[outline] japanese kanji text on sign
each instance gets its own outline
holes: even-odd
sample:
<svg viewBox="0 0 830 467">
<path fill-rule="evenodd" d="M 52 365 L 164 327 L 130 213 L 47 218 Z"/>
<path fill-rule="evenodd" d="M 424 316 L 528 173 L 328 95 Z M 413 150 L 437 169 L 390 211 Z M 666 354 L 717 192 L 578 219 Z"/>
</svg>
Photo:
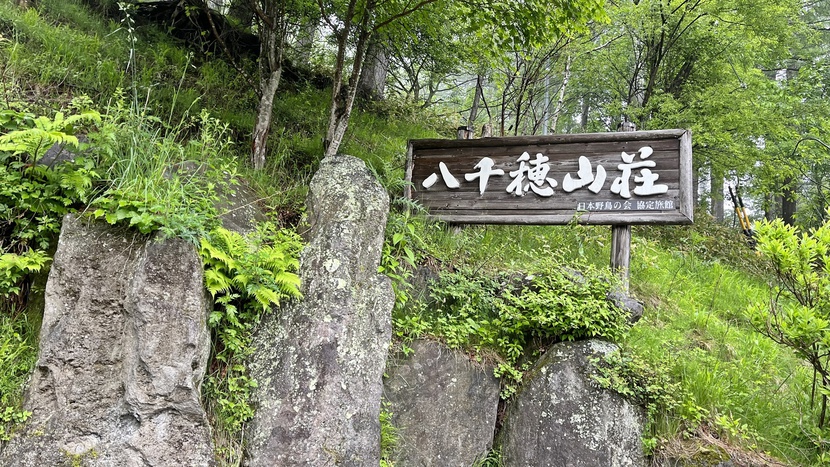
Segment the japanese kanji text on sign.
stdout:
<svg viewBox="0 0 830 467">
<path fill-rule="evenodd" d="M 407 175 L 410 186 L 407 195 L 423 204 L 433 216 L 450 222 L 484 223 L 566 224 L 577 217 L 578 222 L 592 224 L 686 224 L 692 222 L 691 190 L 691 135 L 685 130 L 652 131 L 459 140 L 411 140 Z"/>
</svg>

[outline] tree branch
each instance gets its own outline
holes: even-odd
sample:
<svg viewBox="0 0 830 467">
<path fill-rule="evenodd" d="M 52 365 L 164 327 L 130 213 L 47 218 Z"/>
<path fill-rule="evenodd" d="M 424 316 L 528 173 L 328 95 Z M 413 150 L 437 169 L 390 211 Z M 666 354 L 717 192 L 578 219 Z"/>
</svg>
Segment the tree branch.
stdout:
<svg viewBox="0 0 830 467">
<path fill-rule="evenodd" d="M 378 24 L 373 27 L 372 32 L 375 32 L 400 18 L 407 16 L 412 13 L 420 9 L 429 4 L 430 4 L 435 2 L 439 0 L 422 0 L 414 6 L 410 8 L 404 10 L 388 18 L 382 22 Z"/>
</svg>

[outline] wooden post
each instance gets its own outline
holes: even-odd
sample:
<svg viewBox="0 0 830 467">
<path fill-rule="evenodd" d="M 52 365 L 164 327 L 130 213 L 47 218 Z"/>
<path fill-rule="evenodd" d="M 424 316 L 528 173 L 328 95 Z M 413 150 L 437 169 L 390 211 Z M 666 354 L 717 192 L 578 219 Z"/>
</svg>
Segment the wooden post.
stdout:
<svg viewBox="0 0 830 467">
<path fill-rule="evenodd" d="M 630 284 L 630 263 L 631 241 L 631 225 L 616 225 L 612 225 L 611 237 L 611 252 L 610 265 L 612 270 L 620 276 L 622 283 L 622 287 L 624 292 L 628 293 Z M 633 122 L 624 121 L 619 126 L 618 131 L 636 131 L 636 126 Z"/>
<path fill-rule="evenodd" d="M 473 130 L 470 128 L 466 126 L 461 126 L 457 128 L 457 139 L 462 140 L 469 139 L 473 139 Z"/>
<path fill-rule="evenodd" d="M 629 272 L 631 244 L 631 225 L 613 225 L 611 233 L 611 269 L 621 276 L 623 289 L 627 293 L 629 289 L 630 276 Z"/>
<path fill-rule="evenodd" d="M 488 138 L 492 137 L 493 132 L 493 128 L 492 123 L 487 123 L 483 125 L 481 134 L 481 138 Z"/>
</svg>

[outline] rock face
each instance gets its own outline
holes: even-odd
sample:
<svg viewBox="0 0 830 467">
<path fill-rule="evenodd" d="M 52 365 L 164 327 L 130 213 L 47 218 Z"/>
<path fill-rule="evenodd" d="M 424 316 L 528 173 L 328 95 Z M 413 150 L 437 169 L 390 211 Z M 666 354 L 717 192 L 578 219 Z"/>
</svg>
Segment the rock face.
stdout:
<svg viewBox="0 0 830 467">
<path fill-rule="evenodd" d="M 255 231 L 257 223 L 262 222 L 268 219 L 257 206 L 258 198 L 255 191 L 247 185 L 241 184 L 227 188 L 223 189 L 218 192 L 219 200 L 217 207 L 223 227 L 227 229 L 244 235 L 245 234 Z"/>
<path fill-rule="evenodd" d="M 260 386 L 252 395 L 258 411 L 248 425 L 246 465 L 251 466 L 370 466 L 379 464 L 379 416 L 383 374 L 388 346 L 391 338 L 391 313 L 394 297 L 388 278 L 377 274 L 388 208 L 388 196 L 360 160 L 347 156 L 334 156 L 323 160 L 310 185 L 308 208 L 310 220 L 309 243 L 300 257 L 303 300 L 267 314 L 254 338 L 255 353 L 248 366 Z"/>
<path fill-rule="evenodd" d="M 242 180 L 232 178 L 226 172 L 223 182 L 215 185 L 215 191 L 217 198 L 215 204 L 222 226 L 231 231 L 244 235 L 254 232 L 257 228 L 257 224 L 269 220 L 258 205 L 260 201 L 255 190 Z M 165 178 L 202 176 L 206 170 L 204 165 L 192 160 L 177 163 L 167 169 L 164 174 Z"/>
<path fill-rule="evenodd" d="M 24 431 L 9 442 L 0 456 L 0 465 L 36 467 L 80 464 L 96 466 L 167 466 L 171 465 L 214 466 L 209 427 L 198 395 L 209 352 L 209 336 L 206 324 L 209 303 L 204 290 L 201 262 L 192 246 L 180 240 L 155 241 L 131 234 L 115 233 L 112 228 L 66 216 L 47 284 L 38 362 L 26 395 L 25 408 L 33 413 Z"/>
<path fill-rule="evenodd" d="M 628 314 L 628 322 L 632 325 L 637 323 L 642 318 L 644 311 L 644 307 L 643 303 L 633 298 L 623 291 L 617 290 L 613 290 L 608 293 L 606 297 L 608 301 L 612 303 L 612 305 L 624 311 Z"/>
<path fill-rule="evenodd" d="M 500 437 L 504 466 L 594 467 L 598 466 L 621 467 L 645 465 L 640 439 L 644 421 L 643 411 L 616 393 L 598 388 L 589 378 L 589 358 L 598 357 L 613 351 L 616 346 L 596 340 L 557 344 L 550 348 L 531 373 L 518 396 L 509 406 Z"/>
<path fill-rule="evenodd" d="M 395 465 L 401 467 L 415 466 L 420 467 L 471 466 L 486 456 L 493 443 L 499 398 L 500 383 L 493 374 L 493 369 L 472 364 L 465 355 L 447 349 L 437 342 L 417 341 L 411 345 L 414 354 L 387 370 L 388 377 L 385 382 L 385 397 L 391 404 L 393 424 L 398 430 L 399 441 L 394 459 Z"/>
</svg>

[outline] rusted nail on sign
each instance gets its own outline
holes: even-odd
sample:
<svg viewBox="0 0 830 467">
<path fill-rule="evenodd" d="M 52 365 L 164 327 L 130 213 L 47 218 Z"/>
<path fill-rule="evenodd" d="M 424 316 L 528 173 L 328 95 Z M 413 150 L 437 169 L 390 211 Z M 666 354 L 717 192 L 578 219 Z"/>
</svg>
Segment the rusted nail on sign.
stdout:
<svg viewBox="0 0 830 467">
<path fill-rule="evenodd" d="M 647 131 L 456 140 L 430 139 L 410 141 L 407 168 L 407 196 L 420 202 L 432 216 L 448 222 L 502 224 L 568 224 L 577 216 L 578 222 L 585 224 L 689 224 L 693 221 L 692 191 L 691 134 L 686 130 Z"/>
</svg>

